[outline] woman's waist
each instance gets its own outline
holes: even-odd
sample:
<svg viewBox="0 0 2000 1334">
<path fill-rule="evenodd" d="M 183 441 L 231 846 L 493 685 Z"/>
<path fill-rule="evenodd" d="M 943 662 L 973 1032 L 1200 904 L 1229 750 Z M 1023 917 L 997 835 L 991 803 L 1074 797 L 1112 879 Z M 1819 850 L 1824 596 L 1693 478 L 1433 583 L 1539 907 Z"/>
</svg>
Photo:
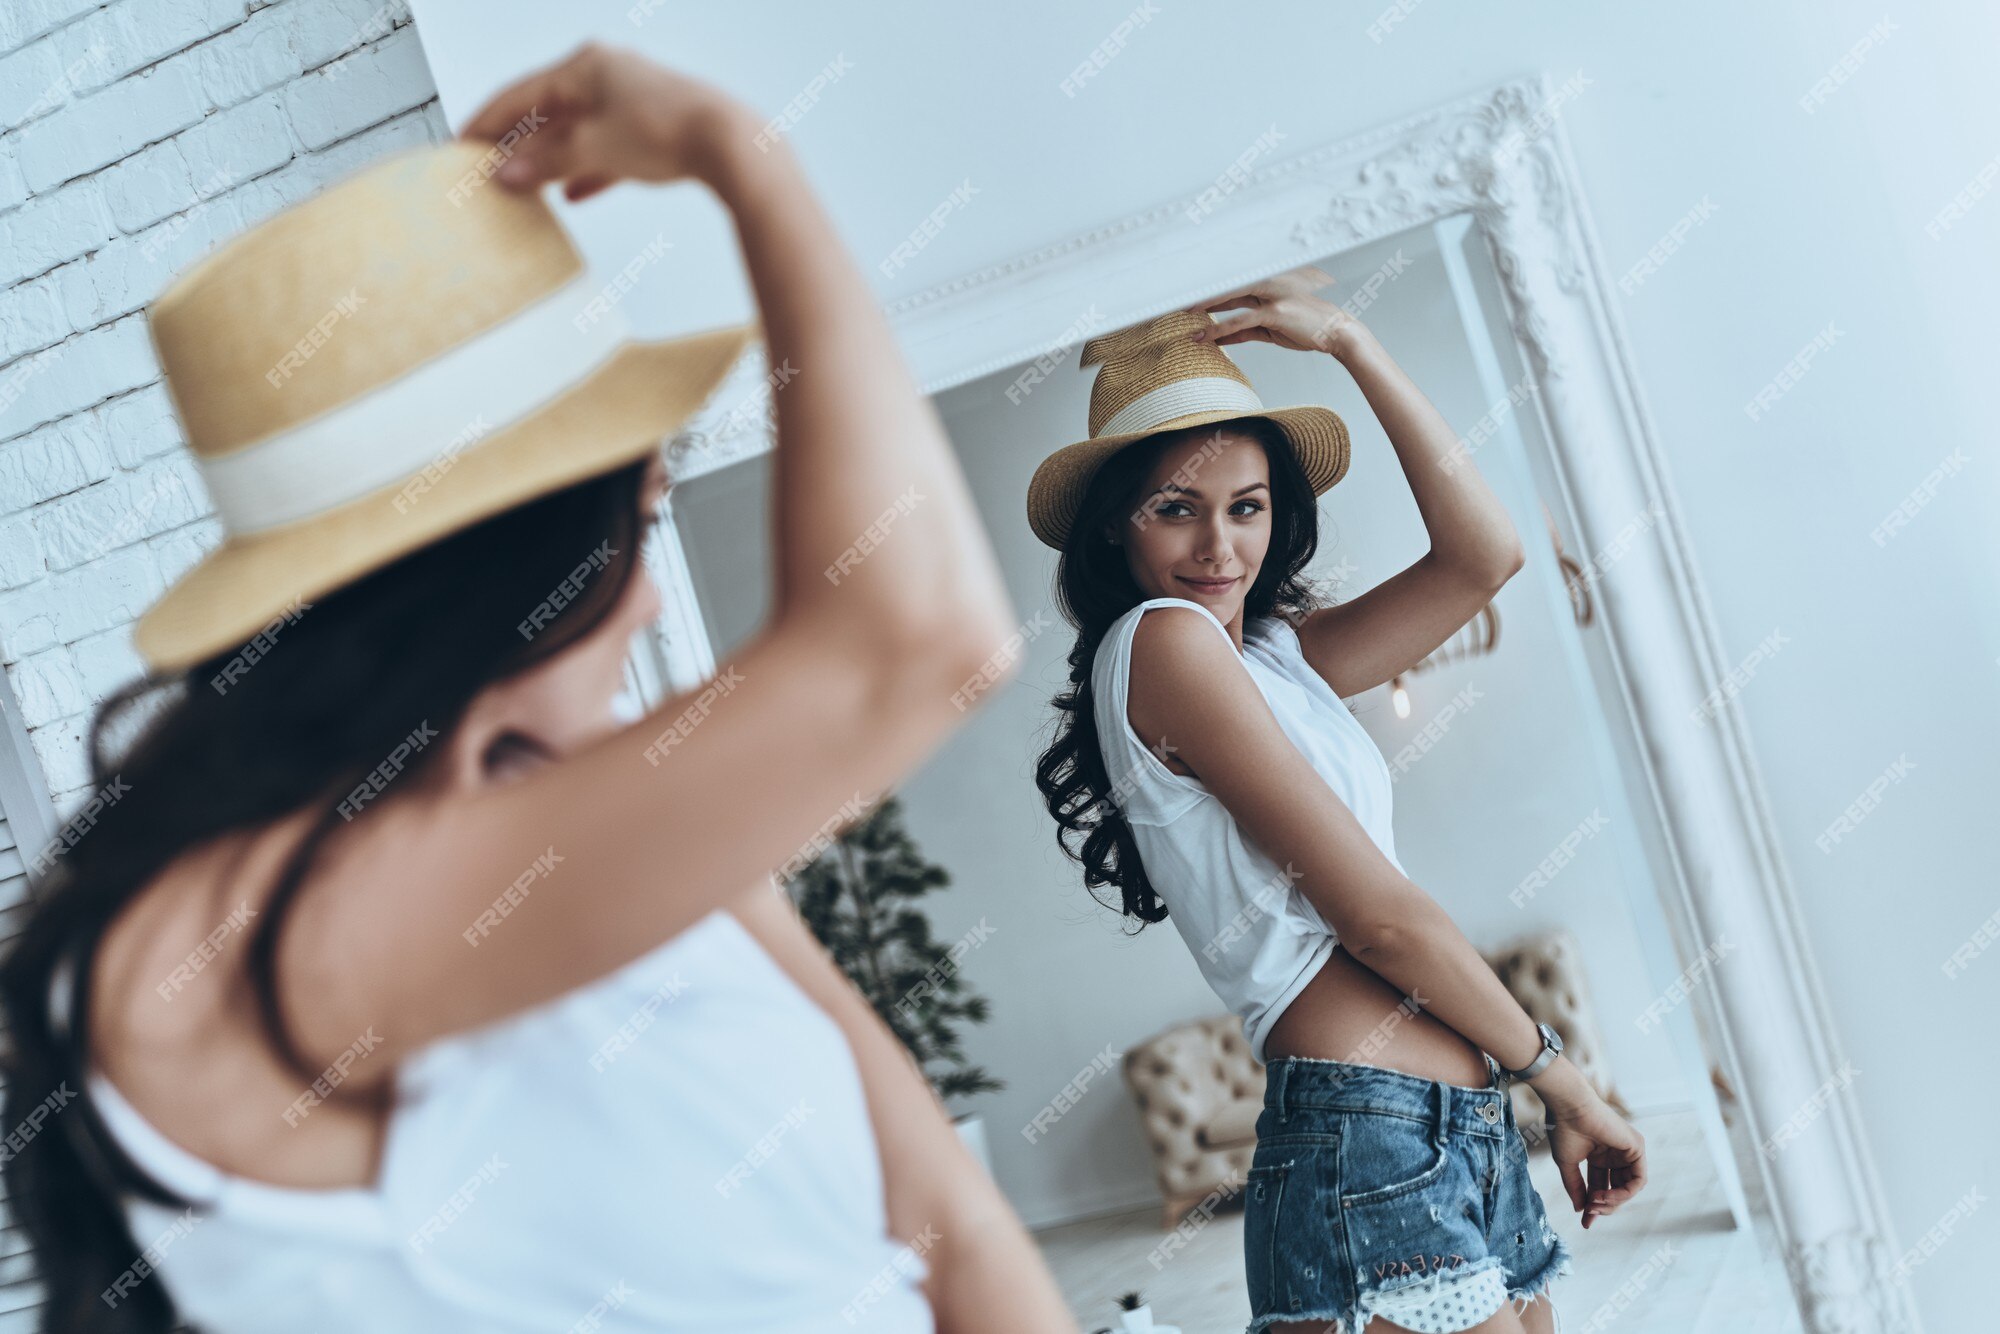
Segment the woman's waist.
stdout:
<svg viewBox="0 0 2000 1334">
<path fill-rule="evenodd" d="M 1496 1061 L 1482 1055 L 1487 1077 L 1480 1086 L 1466 1086 L 1387 1069 L 1334 1060 L 1298 1057 L 1275 1057 L 1266 1068 L 1264 1110 L 1258 1122 L 1259 1141 L 1275 1141 L 1289 1135 L 1313 1138 L 1341 1134 L 1343 1117 L 1398 1118 L 1427 1126 L 1434 1135 L 1471 1134 L 1497 1139 L 1518 1133 L 1504 1076 Z"/>
<path fill-rule="evenodd" d="M 1428 998 L 1419 987 L 1407 996 L 1337 946 L 1307 985 L 1272 1024 L 1263 1047 L 1266 1062 L 1286 1057 L 1372 1069 L 1473 1089 L 1488 1088 L 1496 1068 L 1476 1045 L 1427 1011 Z"/>
</svg>

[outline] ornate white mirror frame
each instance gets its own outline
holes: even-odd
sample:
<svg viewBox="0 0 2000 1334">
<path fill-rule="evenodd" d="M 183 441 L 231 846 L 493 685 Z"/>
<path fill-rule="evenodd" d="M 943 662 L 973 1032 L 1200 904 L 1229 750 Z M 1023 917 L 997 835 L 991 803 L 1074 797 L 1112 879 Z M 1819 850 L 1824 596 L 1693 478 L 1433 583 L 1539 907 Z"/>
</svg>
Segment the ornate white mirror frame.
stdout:
<svg viewBox="0 0 2000 1334">
<path fill-rule="evenodd" d="M 1661 887 L 1681 963 L 1694 964 L 1706 942 L 1723 942 L 1735 961 L 1688 990 L 1741 1101 L 1805 1328 L 1815 1334 L 1916 1329 L 1908 1287 L 1892 1279 L 1889 1225 L 1849 1087 L 1855 1072 L 1840 1052 L 1769 815 L 1745 726 L 1731 699 L 1706 704 L 1729 674 L 1638 386 L 1559 118 L 1569 91 L 1539 77 L 1503 84 L 1481 95 L 1262 167 L 1232 184 L 1203 182 L 1186 196 L 904 299 L 889 308 L 928 392 L 1048 354 L 1041 367 L 1067 369 L 1079 339 L 1416 226 L 1466 214 L 1483 237 L 1504 291 L 1514 349 L 1540 386 L 1528 404 L 1561 495 L 1550 499 L 1580 549 L 1598 552 L 1625 541 L 1615 577 L 1597 584 L 1603 635 L 1616 678 L 1613 725 L 1628 731 L 1668 853 Z M 770 443 L 762 358 L 753 359 L 667 451 L 671 474 L 680 481 L 766 450 Z M 654 567 L 669 605 L 651 652 L 635 657 L 642 696 L 693 687 L 715 668 L 669 513 Z M 1654 519 L 1631 541 L 1635 515 Z"/>
</svg>

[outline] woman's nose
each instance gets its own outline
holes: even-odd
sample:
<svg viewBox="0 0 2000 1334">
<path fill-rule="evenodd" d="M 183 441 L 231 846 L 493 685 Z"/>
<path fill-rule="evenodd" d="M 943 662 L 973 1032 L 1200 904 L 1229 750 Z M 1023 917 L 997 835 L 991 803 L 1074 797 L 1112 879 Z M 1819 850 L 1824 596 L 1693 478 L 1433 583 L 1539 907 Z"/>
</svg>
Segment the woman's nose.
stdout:
<svg viewBox="0 0 2000 1334">
<path fill-rule="evenodd" d="M 1197 533 L 1194 551 L 1195 558 L 1202 562 L 1220 565 L 1226 562 L 1231 550 L 1227 531 L 1220 521 L 1216 520 L 1202 526 Z"/>
</svg>

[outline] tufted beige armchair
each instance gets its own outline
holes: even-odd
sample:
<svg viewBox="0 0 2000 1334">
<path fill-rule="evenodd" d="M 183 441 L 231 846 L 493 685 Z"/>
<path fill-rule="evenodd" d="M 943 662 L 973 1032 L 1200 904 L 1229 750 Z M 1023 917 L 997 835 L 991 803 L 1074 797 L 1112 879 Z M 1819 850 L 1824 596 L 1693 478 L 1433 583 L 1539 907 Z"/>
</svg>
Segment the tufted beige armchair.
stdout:
<svg viewBox="0 0 2000 1334">
<path fill-rule="evenodd" d="M 1152 1149 L 1157 1181 L 1165 1203 L 1162 1226 L 1170 1229 L 1214 1192 L 1239 1190 L 1247 1176 L 1256 1142 L 1255 1126 L 1264 1099 L 1265 1069 L 1251 1054 L 1239 1017 L 1227 1013 L 1175 1027 L 1132 1047 L 1123 1058 L 1123 1069 Z"/>
<path fill-rule="evenodd" d="M 1237 1016 L 1224 1014 L 1177 1026 L 1130 1048 L 1122 1064 L 1153 1154 L 1157 1183 L 1164 1199 L 1163 1226 L 1169 1229 L 1217 1190 L 1232 1193 L 1245 1182 L 1256 1143 L 1255 1126 L 1264 1099 L 1265 1069 L 1252 1055 Z M 1612 1087 L 1599 1033 L 1584 984 L 1580 947 L 1570 932 L 1558 931 L 1523 940 L 1484 956 L 1534 1020 L 1551 1023 L 1564 1037 L 1566 1053 L 1606 1100 L 1623 1112 L 1625 1107 Z M 1510 1087 L 1516 1117 L 1531 1144 L 1539 1143 L 1543 1111 L 1537 1095 L 1523 1082 Z"/>
</svg>

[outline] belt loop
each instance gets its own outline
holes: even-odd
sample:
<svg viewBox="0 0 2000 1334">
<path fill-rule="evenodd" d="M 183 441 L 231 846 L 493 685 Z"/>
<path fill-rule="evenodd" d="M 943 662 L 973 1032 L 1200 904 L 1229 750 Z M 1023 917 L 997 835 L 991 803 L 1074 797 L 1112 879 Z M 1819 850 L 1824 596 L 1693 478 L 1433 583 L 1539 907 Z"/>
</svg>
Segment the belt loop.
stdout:
<svg viewBox="0 0 2000 1334">
<path fill-rule="evenodd" d="M 1267 1065 L 1267 1102 L 1277 1113 L 1277 1119 L 1281 1122 L 1288 1120 L 1286 1104 L 1286 1087 L 1292 1064 L 1289 1059 L 1281 1057 Z"/>
<path fill-rule="evenodd" d="M 1437 1107 L 1434 1134 L 1434 1143 L 1441 1148 L 1446 1145 L 1450 1103 L 1450 1091 L 1442 1081 L 1435 1081 L 1434 1086 Z"/>
</svg>

